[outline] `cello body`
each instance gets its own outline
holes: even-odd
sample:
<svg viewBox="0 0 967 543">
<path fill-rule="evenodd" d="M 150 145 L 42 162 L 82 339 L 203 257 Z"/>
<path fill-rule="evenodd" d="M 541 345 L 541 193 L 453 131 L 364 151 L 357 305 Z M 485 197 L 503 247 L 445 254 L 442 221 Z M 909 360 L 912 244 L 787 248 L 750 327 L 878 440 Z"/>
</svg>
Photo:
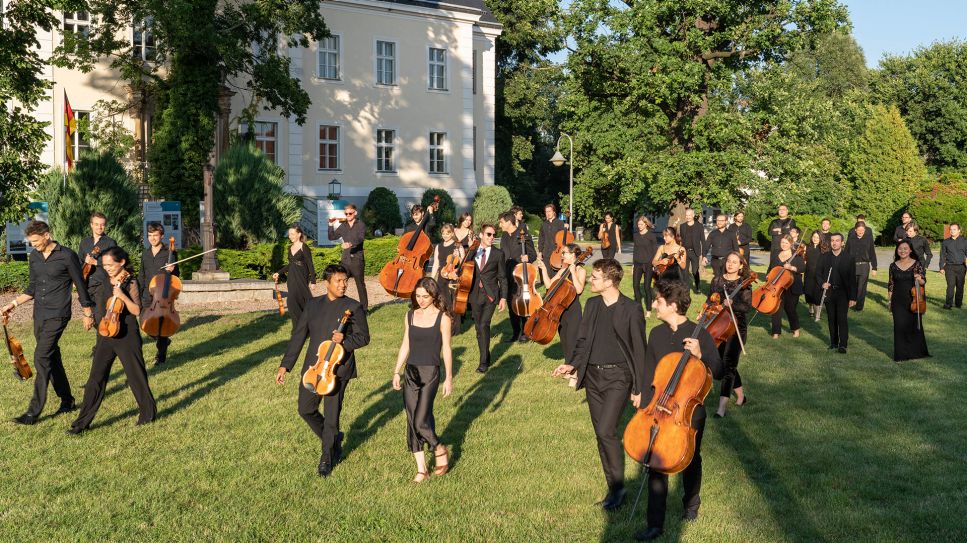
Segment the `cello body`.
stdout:
<svg viewBox="0 0 967 543">
<path fill-rule="evenodd" d="M 453 306 L 452 311 L 459 316 L 465 314 L 468 306 L 469 296 L 472 287 L 475 274 L 476 263 L 473 256 L 479 248 L 480 242 L 478 237 L 465 252 L 463 261 L 459 268 L 458 281 L 453 297 Z"/>
<path fill-rule="evenodd" d="M 752 306 L 758 311 L 763 314 L 772 315 L 779 311 L 781 304 L 781 297 L 784 291 L 790 287 L 794 281 L 793 273 L 785 269 L 781 266 L 775 266 L 768 273 L 766 283 L 752 292 Z"/>
<path fill-rule="evenodd" d="M 378 276 L 379 281 L 387 293 L 398 298 L 407 299 L 412 295 L 417 283 L 424 275 L 424 268 L 432 253 L 432 243 L 429 237 L 424 231 L 425 226 L 431 214 L 427 213 L 423 218 L 416 230 L 404 234 L 398 242 L 398 254 L 394 259 L 384 265 Z M 434 206 L 439 200 L 439 195 L 434 200 Z"/>
<path fill-rule="evenodd" d="M 163 269 L 160 273 L 156 274 L 150 281 L 148 288 L 152 295 L 152 301 L 147 310 L 142 313 L 141 329 L 146 334 L 152 337 L 171 337 L 181 328 L 180 317 L 175 308 L 174 303 L 181 291 L 182 287 L 181 279 Z M 169 255 L 168 264 L 173 263 L 174 247 L 175 239 L 172 235 L 169 239 Z"/>
<path fill-rule="evenodd" d="M 565 246 L 574 242 L 574 235 L 569 230 L 565 229 L 555 233 L 555 247 L 549 258 L 549 263 L 552 268 L 559 269 L 562 267 L 562 252 L 565 248 Z"/>
<path fill-rule="evenodd" d="M 571 279 L 569 270 L 548 288 L 543 305 L 529 317 L 523 328 L 524 335 L 539 344 L 546 345 L 553 340 L 558 331 L 562 314 L 574 301 L 578 295 Z M 576 265 L 582 265 L 593 253 L 593 249 L 589 247 L 582 254 L 578 256 Z"/>
<path fill-rule="evenodd" d="M 8 331 L 7 326 L 9 317 L 5 314 L 2 319 L 6 345 L 14 371 L 14 376 L 19 380 L 24 381 L 32 377 L 32 371 L 26 359 L 22 344 L 12 335 Z"/>
<path fill-rule="evenodd" d="M 317 352 L 317 362 L 308 368 L 302 379 L 303 386 L 308 390 L 321 396 L 330 394 L 335 389 L 336 381 L 336 368 L 342 362 L 345 355 L 345 350 L 343 346 L 331 340 L 321 342 Z M 337 328 L 337 332 L 342 333 L 351 314 L 350 310 L 346 310 Z"/>
<path fill-rule="evenodd" d="M 516 283 L 516 293 L 511 302 L 511 310 L 520 317 L 527 317 L 539 309 L 544 304 L 535 286 L 538 276 L 538 270 L 535 264 L 521 262 L 514 267 L 513 276 Z M 526 255 L 525 246 L 526 235 L 522 229 L 519 238 L 522 255 Z"/>
</svg>

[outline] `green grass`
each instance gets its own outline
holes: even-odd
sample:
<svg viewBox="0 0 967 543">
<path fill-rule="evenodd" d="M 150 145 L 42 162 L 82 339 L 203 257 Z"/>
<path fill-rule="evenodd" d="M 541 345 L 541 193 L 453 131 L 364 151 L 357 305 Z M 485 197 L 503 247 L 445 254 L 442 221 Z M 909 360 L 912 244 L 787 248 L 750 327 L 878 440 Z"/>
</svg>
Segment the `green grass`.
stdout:
<svg viewBox="0 0 967 543">
<path fill-rule="evenodd" d="M 436 403 L 438 431 L 455 452 L 452 473 L 419 486 L 410 483 L 415 468 L 406 447 L 402 396 L 390 388 L 390 375 L 399 343 L 404 306 L 390 304 L 371 313 L 372 344 L 358 354 L 360 378 L 349 385 L 342 420 L 347 456 L 327 480 L 315 476 L 319 444 L 296 413 L 296 375 L 280 388 L 272 381 L 290 329 L 289 321 L 270 314 L 189 317 L 174 342 L 170 364 L 148 371 L 161 416 L 152 426 L 135 427 L 136 407 L 117 364 L 103 406 L 90 431 L 75 439 L 64 434 L 74 416 L 45 417 L 32 428 L 9 423 L 28 403 L 31 387 L 6 375 L 0 382 L 0 441 L 0 541 L 625 541 L 644 525 L 642 505 L 631 523 L 627 521 L 630 502 L 611 518 L 595 506 L 605 489 L 584 395 L 548 375 L 560 356 L 559 346 L 496 344 L 510 332 L 505 313 L 495 318 L 494 368 L 484 376 L 475 373 L 477 350 L 472 330 L 455 339 L 455 394 Z M 866 311 L 852 315 L 849 355 L 827 354 L 825 326 L 805 318 L 802 338 L 770 339 L 763 316 L 755 319 L 740 368 L 751 402 L 746 408 L 731 407 L 727 419 L 708 419 L 703 447 L 704 475 L 701 516 L 696 524 L 682 525 L 679 480 L 673 477 L 665 541 L 736 542 L 763 541 L 964 541 L 967 494 L 964 328 L 967 314 L 940 310 L 941 277 L 930 272 L 930 306 L 924 320 L 933 359 L 897 364 L 892 361 L 892 320 L 883 305 L 885 272 L 873 281 Z M 74 391 L 80 400 L 93 338 L 74 321 L 61 343 Z M 29 324 L 12 327 L 33 352 Z M 637 490 L 638 468 L 627 464 L 628 485 Z M 711 413 L 717 401 L 717 382 L 707 402 Z M 53 393 L 45 414 L 57 408 Z"/>
</svg>

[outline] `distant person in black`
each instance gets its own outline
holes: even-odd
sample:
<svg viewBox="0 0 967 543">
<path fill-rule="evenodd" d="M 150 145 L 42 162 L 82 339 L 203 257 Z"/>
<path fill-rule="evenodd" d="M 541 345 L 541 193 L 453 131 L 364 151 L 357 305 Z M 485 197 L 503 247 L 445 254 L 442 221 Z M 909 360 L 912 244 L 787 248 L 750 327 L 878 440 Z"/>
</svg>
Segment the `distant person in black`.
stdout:
<svg viewBox="0 0 967 543">
<path fill-rule="evenodd" d="M 444 475 L 449 470 L 449 453 L 447 447 L 441 443 L 437 434 L 433 406 L 440 383 L 441 352 L 445 373 L 443 381 L 443 396 L 448 397 L 452 391 L 451 321 L 437 284 L 432 278 L 422 278 L 418 282 L 411 297 L 411 307 L 404 318 L 403 336 L 392 378 L 392 385 L 395 390 L 403 390 L 404 407 L 407 415 L 407 443 L 415 458 L 417 473 L 412 482 L 421 483 L 429 478 L 424 448 L 428 446 L 435 456 L 434 476 Z M 405 368 L 401 378 L 400 369 Z"/>
<path fill-rule="evenodd" d="M 959 223 L 951 223 L 949 227 L 950 237 L 942 241 L 940 259 L 940 273 L 945 275 L 947 287 L 944 308 L 949 310 L 954 305 L 958 308 L 962 308 L 964 293 L 965 274 L 967 276 L 967 239 L 961 237 L 961 227 Z"/>
<path fill-rule="evenodd" d="M 825 303 L 830 339 L 829 349 L 837 349 L 839 353 L 846 354 L 849 336 L 848 325 L 848 308 L 856 305 L 857 290 L 855 270 L 856 266 L 855 259 L 843 249 L 843 235 L 839 233 L 832 233 L 830 240 L 830 251 L 821 256 L 816 278 L 820 285 L 820 289 L 826 291 Z"/>
<path fill-rule="evenodd" d="M 491 320 L 496 309 L 503 311 L 507 306 L 508 288 L 505 271 L 505 257 L 502 250 L 492 247 L 496 231 L 493 225 L 484 223 L 480 228 L 480 245 L 475 254 L 467 257 L 475 259 L 475 274 L 468 298 L 468 302 L 475 324 L 479 355 L 478 373 L 486 373 L 491 363 L 490 350 Z"/>
<path fill-rule="evenodd" d="M 609 259 L 614 258 L 616 254 L 621 254 L 620 240 L 621 240 L 620 226 L 615 223 L 613 214 L 607 211 L 604 215 L 604 222 L 599 225 L 598 238 L 603 244 L 606 237 L 610 245 L 607 249 L 601 248 L 602 258 Z"/>
<path fill-rule="evenodd" d="M 471 245 L 476 238 L 473 228 L 473 218 L 470 212 L 463 212 L 460 216 L 454 228 L 454 234 L 456 242 L 466 249 Z"/>
<path fill-rule="evenodd" d="M 635 301 L 641 303 L 643 299 L 646 310 L 645 317 L 649 317 L 654 294 L 653 287 L 654 271 L 652 261 L 658 250 L 660 240 L 652 229 L 653 225 L 647 217 L 640 215 L 636 223 L 637 228 L 633 235 L 634 244 L 632 264 L 633 268 L 633 289 Z M 644 278 L 644 284 L 642 287 L 642 278 Z"/>
<path fill-rule="evenodd" d="M 364 243 L 366 232 L 366 225 L 358 217 L 358 210 L 354 204 L 346 204 L 344 211 L 346 220 L 337 227 L 333 229 L 334 219 L 330 219 L 327 236 L 329 240 L 342 239 L 341 247 L 342 251 L 340 263 L 354 280 L 360 304 L 364 310 L 368 310 L 368 298 L 365 281 L 365 266 Z"/>
<path fill-rule="evenodd" d="M 928 270 L 933 257 L 929 242 L 926 238 L 920 235 L 920 228 L 916 223 L 910 222 L 907 226 L 905 239 L 899 241 L 908 241 L 912 250 L 925 270 Z"/>
<path fill-rule="evenodd" d="M 669 280 L 679 281 L 687 287 L 688 285 L 689 276 L 686 272 L 687 258 L 687 253 L 685 249 L 681 244 L 681 240 L 679 235 L 673 227 L 666 227 L 662 232 L 662 238 L 663 244 L 659 246 L 652 261 L 653 269 L 656 281 Z M 674 262 L 667 266 L 664 272 L 659 273 L 657 267 L 662 261 L 673 257 Z"/>
<path fill-rule="evenodd" d="M 623 502 L 626 492 L 624 485 L 624 452 L 617 431 L 618 424 L 629 401 L 636 408 L 643 406 L 642 397 L 650 383 L 650 374 L 645 370 L 644 363 L 646 355 L 645 322 L 641 305 L 630 299 L 620 292 L 619 287 L 623 274 L 622 266 L 614 259 L 601 259 L 594 262 L 590 281 L 591 291 L 599 295 L 587 300 L 579 331 L 572 363 L 559 365 L 553 372 L 554 376 L 577 373 L 577 389 L 586 388 L 586 396 L 592 423 L 597 440 L 598 451 L 609 492 L 601 503 L 605 510 L 616 510 Z"/>
<path fill-rule="evenodd" d="M 141 306 L 145 311 L 152 305 L 153 297 L 150 288 L 150 281 L 164 269 L 175 276 L 179 276 L 178 265 L 169 266 L 169 249 L 163 238 L 165 231 L 163 225 L 157 222 L 147 224 L 147 235 L 149 246 L 142 254 L 142 260 L 137 280 L 141 293 Z M 157 353 L 153 364 L 157 366 L 164 364 L 167 359 L 167 354 L 171 342 L 171 338 L 159 336 L 156 340 Z M 177 251 L 170 255 L 171 262 L 177 261 Z"/>
<path fill-rule="evenodd" d="M 810 236 L 807 243 L 805 256 L 806 266 L 803 284 L 806 303 L 809 305 L 809 316 L 814 317 L 821 300 L 821 289 L 817 280 L 818 267 L 822 255 L 830 250 L 829 246 L 824 237 L 819 230 L 814 230 Z"/>
<path fill-rule="evenodd" d="M 697 220 L 694 209 L 686 209 L 685 214 L 685 223 L 679 225 L 678 233 L 682 244 L 686 250 L 686 270 L 691 278 L 693 291 L 697 293 L 700 291 L 700 284 L 702 264 L 702 258 L 705 253 L 706 245 L 705 229 L 703 224 Z"/>
<path fill-rule="evenodd" d="M 789 234 L 791 229 L 797 226 L 796 221 L 789 216 L 788 207 L 784 204 L 780 204 L 777 209 L 778 217 L 771 222 L 769 226 L 769 231 L 772 241 L 770 251 L 773 257 L 780 250 L 779 245 L 779 240 L 784 236 Z"/>
<path fill-rule="evenodd" d="M 516 266 L 521 263 L 533 263 L 536 259 L 536 253 L 532 238 L 526 233 L 526 228 L 522 223 L 518 223 L 515 215 L 511 212 L 506 212 L 499 217 L 498 226 L 502 232 L 500 248 L 505 258 L 504 270 L 506 274 L 505 278 L 507 287 L 507 299 L 508 305 L 518 293 L 517 283 L 514 277 L 514 271 Z M 511 311 L 509 317 L 512 329 L 512 337 L 505 342 L 528 342 L 527 336 L 522 334 L 523 325 L 526 321 L 526 317 L 522 317 Z M 522 234 L 524 239 L 523 248 L 520 239 Z M 533 281 L 540 280 L 536 276 Z"/>
<path fill-rule="evenodd" d="M 822 237 L 825 244 L 829 246 L 832 233 L 831 230 L 831 221 L 827 218 L 822 218 L 820 228 L 820 233 Z"/>
<path fill-rule="evenodd" d="M 128 254 L 121 248 L 116 246 L 106 249 L 102 254 L 102 263 L 105 274 L 105 281 L 99 285 L 95 296 L 97 321 L 104 319 L 115 296 L 125 307 L 121 310 L 119 331 L 115 337 L 107 337 L 97 333 L 93 362 L 88 380 L 84 388 L 84 397 L 80 412 L 68 432 L 74 435 L 79 434 L 87 429 L 95 417 L 103 401 L 114 360 L 119 357 L 129 387 L 134 395 L 139 411 L 138 426 L 154 420 L 157 412 L 156 403 L 149 386 L 142 349 L 142 341 L 138 320 L 141 308 L 140 293 L 137 282 L 128 266 Z M 122 282 L 121 277 L 124 271 L 131 275 Z"/>
<path fill-rule="evenodd" d="M 552 275 L 558 271 L 550 264 L 550 258 L 556 246 L 555 238 L 557 233 L 562 231 L 566 231 L 567 227 L 565 223 L 557 218 L 557 212 L 554 204 L 549 203 L 544 206 L 545 219 L 542 223 L 539 233 L 537 250 L 547 268 Z"/>
<path fill-rule="evenodd" d="M 863 311 L 868 281 L 871 275 L 875 277 L 877 269 L 877 260 L 872 235 L 863 221 L 857 221 L 846 245 L 845 251 L 853 257 L 856 263 L 855 273 L 856 277 L 857 293 L 856 304 L 852 307 L 856 311 Z"/>
<path fill-rule="evenodd" d="M 465 249 L 456 241 L 453 224 L 444 224 L 441 229 L 442 242 L 435 245 L 433 252 L 433 263 L 430 276 L 438 282 L 440 295 L 444 302 L 445 306 L 450 313 L 452 324 L 451 328 L 454 334 L 458 334 L 462 328 L 461 316 L 452 313 L 453 309 L 455 293 L 458 286 L 458 276 L 461 268 L 460 264 L 465 254 Z M 455 261 L 453 273 L 445 276 L 443 272 L 447 266 L 447 260 L 452 257 Z"/>
<path fill-rule="evenodd" d="M 800 324 L 797 310 L 799 299 L 803 292 L 803 275 L 806 266 L 802 258 L 795 252 L 793 239 L 789 234 L 779 240 L 780 251 L 771 259 L 769 269 L 781 267 L 791 273 L 793 280 L 791 286 L 782 292 L 780 309 L 772 315 L 772 326 L 771 331 L 773 339 L 779 339 L 781 332 L 781 314 L 785 312 L 793 337 L 800 337 Z"/>
<path fill-rule="evenodd" d="M 925 358 L 930 356 L 926 343 L 921 317 L 910 309 L 916 299 L 911 293 L 914 286 L 925 286 L 926 270 L 912 249 L 909 240 L 901 240 L 895 250 L 894 260 L 889 269 L 888 296 L 890 309 L 894 323 L 894 361 L 900 361 Z"/>
<path fill-rule="evenodd" d="M 736 235 L 728 229 L 727 216 L 721 213 L 716 216 L 716 228 L 711 231 L 706 240 L 707 252 L 711 259 L 710 263 L 713 270 L 713 278 L 720 276 L 723 272 L 726 257 L 733 252 L 738 252 L 739 248 L 738 240 Z M 703 260 L 706 260 L 704 253 Z"/>
<path fill-rule="evenodd" d="M 663 390 L 656 390 L 653 382 L 658 364 L 668 354 L 687 351 L 706 365 L 714 379 L 722 379 L 725 370 L 713 339 L 705 329 L 699 331 L 696 338 L 691 337 L 697 325 L 687 319 L 686 314 L 691 302 L 687 288 L 677 282 L 659 282 L 655 308 L 657 315 L 663 322 L 651 331 L 648 340 L 648 348 L 644 363 L 646 385 L 640 404 L 647 407 L 654 394 L 662 394 Z M 691 463 L 681 472 L 683 493 L 684 520 L 688 522 L 696 520 L 701 502 L 702 459 L 701 447 L 706 415 L 704 405 L 698 405 L 692 415 L 691 426 L 697 430 L 694 453 Z M 647 528 L 634 536 L 636 540 L 648 541 L 656 539 L 663 533 L 668 489 L 668 474 L 649 470 L 648 483 Z"/>
<path fill-rule="evenodd" d="M 33 321 L 36 344 L 34 350 L 34 364 L 35 374 L 33 395 L 25 413 L 13 419 L 16 424 L 33 425 L 40 415 L 46 402 L 49 383 L 53 383 L 54 390 L 61 401 L 57 414 L 68 412 L 76 408 L 74 399 L 63 363 L 59 346 L 59 340 L 71 318 L 71 283 L 77 288 L 79 301 L 83 308 L 85 329 L 90 330 L 93 325 L 93 302 L 90 298 L 82 277 L 80 262 L 75 252 L 51 239 L 48 223 L 32 220 L 25 229 L 26 238 L 33 249 L 28 255 L 29 271 L 29 282 L 25 292 L 0 309 L 0 314 L 6 315 L 21 304 L 34 299 Z"/>
<path fill-rule="evenodd" d="M 744 212 L 739 211 L 734 214 L 734 220 L 733 224 L 729 225 L 728 229 L 736 235 L 740 255 L 747 261 L 749 261 L 750 255 L 750 246 L 751 242 L 754 238 L 754 234 L 751 226 L 744 221 L 745 217 Z"/>
<path fill-rule="evenodd" d="M 309 300 L 313 297 L 310 284 L 316 284 L 316 274 L 310 248 L 306 243 L 306 236 L 299 224 L 295 223 L 288 228 L 287 235 L 291 244 L 287 252 L 288 262 L 280 270 L 272 275 L 273 279 L 278 282 L 281 275 L 286 275 L 287 293 L 287 307 L 294 329 Z"/>
<path fill-rule="evenodd" d="M 93 297 L 96 288 L 105 278 L 105 274 L 101 266 L 101 254 L 107 249 L 117 245 L 116 241 L 105 234 L 107 219 L 103 213 L 96 212 L 91 215 L 90 222 L 92 236 L 86 238 L 81 241 L 78 252 L 82 267 L 86 264 L 93 266 L 87 281 L 89 295 Z M 91 256 L 96 247 L 99 252 L 96 256 Z"/>
<path fill-rule="evenodd" d="M 529 228 L 525 220 L 524 211 L 522 207 L 518 205 L 511 206 L 510 212 L 513 213 L 518 225 L 520 225 L 523 229 L 528 238 L 531 238 L 531 235 L 529 231 Z"/>
<path fill-rule="evenodd" d="M 349 381 L 357 376 L 355 351 L 370 343 L 366 312 L 357 301 L 346 296 L 348 273 L 341 265 L 328 265 L 323 273 L 326 289 L 326 295 L 311 299 L 293 331 L 275 379 L 279 386 L 284 383 L 286 373 L 292 370 L 308 338 L 309 344 L 298 385 L 298 412 L 321 441 L 322 451 L 317 471 L 320 476 L 327 477 L 341 457 L 343 435 L 339 431 L 339 419 L 345 394 Z M 302 385 L 301 378 L 309 368 L 317 362 L 319 346 L 329 340 L 342 345 L 345 351 L 342 361 L 335 369 L 336 382 L 334 391 L 326 396 L 320 396 Z M 348 309 L 350 316 L 342 333 L 336 332 L 339 323 Z M 321 403 L 323 407 L 323 413 L 318 412 Z"/>
<path fill-rule="evenodd" d="M 912 215 L 908 212 L 904 212 L 901 216 L 901 224 L 895 228 L 894 238 L 894 242 L 897 243 L 904 240 L 908 235 L 907 231 L 911 224 L 916 224 L 912 222 Z"/>
<path fill-rule="evenodd" d="M 734 313 L 738 334 L 733 336 L 717 348 L 726 371 L 721 381 L 719 402 L 716 416 L 720 418 L 725 416 L 728 402 L 733 392 L 737 395 L 736 406 L 744 406 L 747 400 L 742 380 L 737 368 L 743 345 L 747 339 L 747 314 L 751 309 L 751 285 L 746 285 L 736 293 L 736 289 L 749 278 L 751 271 L 748 264 L 737 251 L 727 255 L 723 275 L 713 278 L 710 288 L 710 294 L 718 293 L 724 307 L 724 311 L 728 312 L 731 305 L 730 319 Z"/>
</svg>

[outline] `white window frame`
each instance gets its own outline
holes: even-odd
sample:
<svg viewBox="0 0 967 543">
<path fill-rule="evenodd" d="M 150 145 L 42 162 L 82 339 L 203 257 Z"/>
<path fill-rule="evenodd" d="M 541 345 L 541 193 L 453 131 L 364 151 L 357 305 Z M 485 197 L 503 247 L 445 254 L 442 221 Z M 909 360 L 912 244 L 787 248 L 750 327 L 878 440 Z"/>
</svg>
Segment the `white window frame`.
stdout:
<svg viewBox="0 0 967 543">
<path fill-rule="evenodd" d="M 375 173 L 378 175 L 398 175 L 398 165 L 399 143 L 400 137 L 398 128 L 389 126 L 377 126 L 374 133 L 375 155 Z M 391 150 L 391 169 L 380 169 L 380 149 L 389 147 Z M 380 131 L 393 131 L 392 143 L 379 143 L 379 135 Z"/>
<path fill-rule="evenodd" d="M 427 172 L 432 175 L 445 175 L 449 174 L 448 163 L 449 165 L 449 140 L 448 133 L 443 130 L 433 130 L 428 133 L 428 157 Z M 434 144 L 433 139 L 434 135 L 442 135 L 442 143 Z M 434 170 L 434 162 L 440 162 L 442 167 L 438 170 Z M 434 158 L 434 152 L 440 152 L 440 157 L 436 161 Z"/>
<path fill-rule="evenodd" d="M 316 163 L 318 172 L 342 173 L 342 159 L 341 155 L 342 147 L 341 143 L 343 135 L 343 127 L 340 123 L 328 121 L 321 121 L 317 127 L 317 158 Z M 320 146 L 324 144 L 334 144 L 336 147 L 335 160 L 336 158 L 336 168 L 322 168 L 321 163 L 322 154 Z M 335 127 L 337 131 L 335 140 L 323 139 L 320 133 L 322 127 Z"/>
<path fill-rule="evenodd" d="M 90 134 L 90 130 L 92 125 L 93 117 L 92 111 L 78 110 L 73 110 L 75 120 L 77 128 L 72 137 L 71 144 L 73 155 L 74 164 L 79 163 L 82 150 L 92 150 L 92 144 Z M 81 134 L 82 134 L 80 121 L 83 115 L 87 117 L 87 128 L 86 139 L 82 146 Z"/>
<path fill-rule="evenodd" d="M 62 27 L 62 31 L 76 33 L 86 36 L 90 33 L 90 28 L 93 22 L 93 18 L 89 12 L 83 11 L 77 11 L 67 12 L 63 12 Z M 79 14 L 83 14 L 86 16 L 86 20 L 78 17 Z M 83 26 L 83 30 L 79 29 Z"/>
<path fill-rule="evenodd" d="M 144 62 L 154 62 L 157 57 L 157 39 L 152 29 L 153 21 L 150 17 L 136 21 L 132 29 L 131 37 L 132 55 Z M 146 36 L 150 36 L 154 45 L 150 46 L 146 45 L 147 41 Z M 139 32 L 141 33 L 141 44 L 136 43 L 136 38 Z M 147 53 L 149 49 L 152 51 L 151 58 L 147 58 Z"/>
<path fill-rule="evenodd" d="M 257 120 L 253 122 L 252 130 L 255 146 L 261 150 L 273 163 L 278 165 L 279 145 L 279 123 L 276 121 Z M 275 135 L 271 137 L 260 136 L 258 132 L 258 125 L 274 125 L 272 132 Z M 275 142 L 273 155 L 270 156 L 263 148 L 259 147 L 260 143 L 268 142 L 269 141 Z"/>
<path fill-rule="evenodd" d="M 316 78 L 322 81 L 333 82 L 340 82 L 343 80 L 342 65 L 342 49 L 343 43 L 342 34 L 332 33 L 329 38 L 321 38 L 317 43 L 316 66 Z M 330 39 L 336 39 L 335 55 L 336 71 L 335 77 L 324 76 L 322 68 L 322 59 L 324 54 L 333 54 L 332 50 L 323 48 L 324 41 Z"/>
<path fill-rule="evenodd" d="M 399 42 L 393 39 L 376 37 L 374 40 L 373 59 L 373 63 L 374 85 L 381 87 L 398 87 L 400 76 L 400 51 Z M 380 74 L 379 68 L 381 59 L 386 58 L 379 55 L 379 43 L 389 43 L 393 44 L 393 53 L 392 60 L 393 64 L 392 83 L 381 83 L 379 78 Z"/>
<path fill-rule="evenodd" d="M 427 90 L 430 92 L 449 92 L 449 77 L 448 62 L 449 52 L 447 48 L 428 45 L 426 49 L 427 73 Z M 434 74 L 434 68 L 442 65 L 443 73 L 441 79 L 442 87 L 433 87 L 435 77 Z M 435 51 L 443 51 L 443 57 L 442 63 L 433 59 L 431 55 Z"/>
</svg>

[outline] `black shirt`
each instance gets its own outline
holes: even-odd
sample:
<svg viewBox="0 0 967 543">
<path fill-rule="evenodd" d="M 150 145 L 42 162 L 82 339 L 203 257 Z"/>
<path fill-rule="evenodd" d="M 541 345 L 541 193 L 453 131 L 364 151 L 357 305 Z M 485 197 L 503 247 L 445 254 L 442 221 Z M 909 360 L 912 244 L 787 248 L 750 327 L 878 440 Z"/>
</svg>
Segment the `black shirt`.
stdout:
<svg viewBox="0 0 967 543">
<path fill-rule="evenodd" d="M 792 228 L 797 227 L 796 222 L 793 218 L 789 217 L 785 219 L 776 218 L 769 224 L 769 235 L 771 236 L 772 242 L 773 252 L 777 252 L 779 250 L 779 239 L 784 236 L 789 234 Z M 779 233 L 775 233 L 775 229 L 780 229 Z"/>
<path fill-rule="evenodd" d="M 942 270 L 946 265 L 963 265 L 967 259 L 967 238 L 960 236 L 956 238 L 951 237 L 943 241 L 941 247 L 940 266 Z"/>
<path fill-rule="evenodd" d="M 743 223 L 740 225 L 733 223 L 726 229 L 736 234 L 738 244 L 741 248 L 749 245 L 754 237 L 751 226 L 747 223 Z"/>
<path fill-rule="evenodd" d="M 595 331 L 591 347 L 590 363 L 600 365 L 617 364 L 622 366 L 626 366 L 623 355 L 619 347 L 615 330 L 613 325 L 614 311 L 616 303 L 613 303 L 610 307 L 606 304 L 601 304 L 599 325 Z"/>
<path fill-rule="evenodd" d="M 358 301 L 345 296 L 334 300 L 329 300 L 328 294 L 309 300 L 303 313 L 293 330 L 287 349 L 280 366 L 291 371 L 308 337 L 309 343 L 305 358 L 305 366 L 308 367 L 317 361 L 319 347 L 323 341 L 330 340 L 346 310 L 352 313 L 344 329 L 344 339 L 342 345 L 345 351 L 343 361 L 336 369 L 337 377 L 347 379 L 356 377 L 356 369 L 354 351 L 367 345 L 370 339 L 366 315 Z"/>
<path fill-rule="evenodd" d="M 331 223 L 328 227 L 328 236 L 329 240 L 334 240 L 341 237 L 344 242 L 352 244 L 350 248 L 342 250 L 342 256 L 363 252 L 366 228 L 364 223 L 357 219 L 351 227 L 348 221 L 341 223 L 338 227 L 334 229 Z"/>
<path fill-rule="evenodd" d="M 522 232 L 524 235 L 524 250 L 529 258 L 529 263 L 534 263 L 536 259 L 536 252 L 534 246 L 533 239 L 528 235 L 525 225 L 521 224 L 514 232 L 510 234 L 504 233 L 501 237 L 501 243 L 500 247 L 507 261 L 507 274 L 513 274 L 513 266 L 521 262 L 522 255 L 520 237 Z"/>
<path fill-rule="evenodd" d="M 556 233 L 567 228 L 564 222 L 556 218 L 551 221 L 543 221 L 539 232 L 538 245 L 537 249 L 541 254 L 543 258 L 548 259 L 553 251 L 556 247 L 555 239 Z"/>
<path fill-rule="evenodd" d="M 862 238 L 857 237 L 855 231 L 851 232 L 845 249 L 847 253 L 853 256 L 857 263 L 864 263 L 869 262 L 873 270 L 877 270 L 877 260 L 873 240 L 873 236 L 867 231 Z"/>
<path fill-rule="evenodd" d="M 902 241 L 908 237 L 906 231 L 906 226 L 901 224 L 902 225 L 897 226 L 895 230 L 894 237 L 894 243 L 898 243 Z"/>
<path fill-rule="evenodd" d="M 95 257 L 97 263 L 94 269 L 90 273 L 87 279 L 88 287 L 88 293 L 93 297 L 95 291 L 100 283 L 107 281 L 107 276 L 101 265 L 104 250 L 117 245 L 113 239 L 106 235 L 102 235 L 95 244 L 92 236 L 88 237 L 81 241 L 78 252 L 78 257 L 83 271 L 84 261 L 89 254 L 97 247 L 100 251 Z"/>
<path fill-rule="evenodd" d="M 34 298 L 34 321 L 40 321 L 51 319 L 69 319 L 71 315 L 71 282 L 77 287 L 78 295 L 82 307 L 94 307 L 82 277 L 80 262 L 76 253 L 53 240 L 55 247 L 46 259 L 40 250 L 31 251 L 28 258 L 29 266 L 29 284 L 24 292 Z"/>
<path fill-rule="evenodd" d="M 141 290 L 142 306 L 145 306 L 150 299 L 151 295 L 149 290 L 150 282 L 154 276 L 161 272 L 162 268 L 168 263 L 169 251 L 167 245 L 162 244 L 161 248 L 155 256 L 151 247 L 146 248 L 142 254 L 141 265 L 137 279 L 139 287 Z M 177 250 L 171 256 L 171 262 L 177 261 Z M 178 266 L 176 265 L 172 275 L 179 276 Z"/>
<path fill-rule="evenodd" d="M 658 238 L 654 232 L 649 230 L 643 235 L 636 229 L 633 234 L 634 249 L 633 252 L 633 264 L 646 264 L 650 265 L 657 252 L 659 244 Z"/>
<path fill-rule="evenodd" d="M 699 255 L 704 254 L 705 242 L 705 228 L 701 223 L 696 221 L 694 224 L 690 225 L 686 223 L 679 225 L 679 234 L 681 238 L 681 244 L 687 250 Z"/>
<path fill-rule="evenodd" d="M 932 262 L 933 255 L 928 242 L 925 237 L 918 235 L 911 238 L 906 238 L 907 241 L 916 255 L 919 261 L 925 269 L 929 267 L 931 260 Z"/>
<path fill-rule="evenodd" d="M 434 214 L 429 214 L 428 216 L 424 216 L 425 223 L 424 228 L 425 231 L 429 231 L 436 223 Z M 404 229 L 404 233 L 412 232 L 416 230 L 419 225 L 411 220 L 411 221 L 406 225 Z"/>
<path fill-rule="evenodd" d="M 819 290 L 822 291 L 822 285 L 829 277 L 829 282 L 833 290 L 845 294 L 849 300 L 857 300 L 857 287 L 855 265 L 855 259 L 843 249 L 838 256 L 831 251 L 821 255 L 816 279 Z"/>
<path fill-rule="evenodd" d="M 706 243 L 713 258 L 719 258 L 726 257 L 729 253 L 738 251 L 738 243 L 736 235 L 727 228 L 722 232 L 717 228 L 708 234 Z"/>
<path fill-rule="evenodd" d="M 674 352 L 682 353 L 684 349 L 683 341 L 691 336 L 697 326 L 694 322 L 686 321 L 678 326 L 677 330 L 673 331 L 669 325 L 663 322 L 653 329 L 648 338 L 648 346 L 645 357 L 646 383 L 653 383 L 655 371 L 660 360 L 665 356 Z M 721 379 L 724 373 L 724 368 L 718 350 L 713 339 L 706 329 L 701 329 L 698 333 L 697 337 L 702 354 L 702 362 L 708 367 L 714 379 Z M 652 399 L 647 387 L 642 399 L 642 406 L 646 405 Z M 653 391 L 660 394 L 662 391 Z M 704 409 L 700 404 L 699 409 Z"/>
</svg>

